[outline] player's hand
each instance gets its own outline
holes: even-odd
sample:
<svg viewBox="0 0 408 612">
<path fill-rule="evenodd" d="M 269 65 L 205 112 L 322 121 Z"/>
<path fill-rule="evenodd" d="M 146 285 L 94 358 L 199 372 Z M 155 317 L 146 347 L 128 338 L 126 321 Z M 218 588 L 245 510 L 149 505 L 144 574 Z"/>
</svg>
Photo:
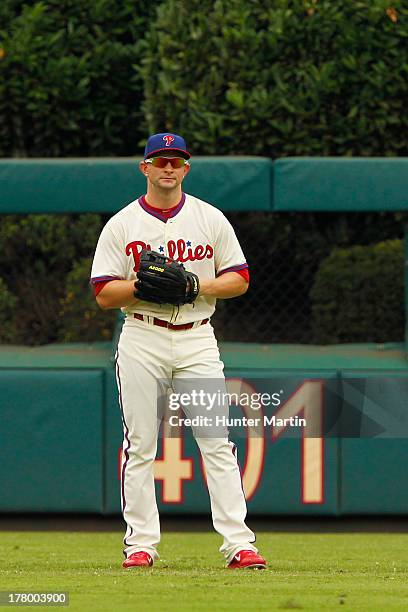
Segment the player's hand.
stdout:
<svg viewBox="0 0 408 612">
<path fill-rule="evenodd" d="M 140 264 L 135 285 L 135 297 L 142 300 L 160 304 L 182 305 L 188 303 L 192 303 L 198 297 L 199 291 L 199 281 L 198 276 L 191 272 L 186 271 L 184 265 L 154 251 L 143 250 L 140 259 Z"/>
</svg>

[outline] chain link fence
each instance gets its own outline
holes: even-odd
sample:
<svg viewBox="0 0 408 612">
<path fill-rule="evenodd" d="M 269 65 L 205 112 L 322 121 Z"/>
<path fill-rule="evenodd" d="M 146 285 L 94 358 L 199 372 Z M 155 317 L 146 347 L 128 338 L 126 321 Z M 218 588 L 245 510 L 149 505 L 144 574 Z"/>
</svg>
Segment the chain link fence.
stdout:
<svg viewBox="0 0 408 612">
<path fill-rule="evenodd" d="M 311 316 L 309 292 L 318 263 L 312 258 L 299 264 L 295 245 L 285 233 L 285 219 L 281 216 L 258 213 L 242 214 L 235 213 L 228 215 L 238 237 L 248 262 L 250 274 L 250 288 L 245 295 L 229 300 L 218 300 L 217 308 L 212 320 L 217 336 L 220 340 L 227 341 L 277 343 L 309 343 L 313 341 L 311 326 Z M 299 217 L 298 221 L 299 225 L 306 222 Z"/>
<path fill-rule="evenodd" d="M 264 213 L 255 212 L 228 214 L 248 261 L 250 273 L 250 288 L 245 295 L 229 300 L 219 300 L 212 320 L 218 339 L 225 341 L 275 343 L 319 343 L 313 330 L 311 292 L 316 273 L 321 263 L 332 251 L 334 247 L 349 247 L 356 244 L 371 244 L 394 237 L 403 238 L 406 215 L 387 213 L 368 214 L 302 213 Z M 403 341 L 404 303 L 401 299 L 398 321 L 391 333 L 385 332 L 383 342 Z M 374 333 L 372 337 L 350 337 L 350 341 L 377 341 Z M 403 269 L 399 275 L 402 286 Z M 364 318 L 364 303 L 360 308 Z"/>
<path fill-rule="evenodd" d="M 355 268 L 351 271 L 350 290 L 346 301 L 343 293 L 336 299 L 334 288 L 338 287 L 337 265 L 335 257 L 332 287 L 320 286 L 320 294 L 312 303 L 311 292 L 319 268 L 336 246 L 351 250 L 354 245 L 374 245 L 382 241 L 403 238 L 408 213 L 317 213 L 273 213 L 260 211 L 232 213 L 227 215 L 235 230 L 249 264 L 250 286 L 247 294 L 233 299 L 219 300 L 212 320 L 218 340 L 237 342 L 322 344 L 344 342 L 396 342 L 403 340 L 405 315 L 403 282 L 404 264 L 402 243 L 383 250 L 382 260 L 365 255 L 364 271 L 369 266 L 371 276 L 369 291 L 357 277 Z M 35 345 L 57 342 L 89 342 L 110 341 L 118 312 L 100 310 L 89 287 L 89 275 L 93 253 L 99 234 L 110 215 L 41 215 L 3 216 L 0 231 L 0 343 Z M 325 320 L 325 337 L 321 333 L 322 316 L 316 314 L 316 299 L 326 298 L 329 292 L 331 299 L 331 318 Z M 344 316 L 341 326 L 344 335 L 337 333 L 332 322 L 337 323 L 339 304 Z M 27 265 L 27 244 L 30 252 L 30 266 Z M 320 312 L 327 313 L 327 303 Z"/>
</svg>

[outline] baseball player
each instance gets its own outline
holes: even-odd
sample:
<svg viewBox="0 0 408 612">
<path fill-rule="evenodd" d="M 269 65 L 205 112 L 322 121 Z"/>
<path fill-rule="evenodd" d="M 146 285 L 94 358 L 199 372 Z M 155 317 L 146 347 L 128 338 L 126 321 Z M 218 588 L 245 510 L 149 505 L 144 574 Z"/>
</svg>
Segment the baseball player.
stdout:
<svg viewBox="0 0 408 612">
<path fill-rule="evenodd" d="M 159 422 L 157 380 L 169 380 L 174 389 L 191 380 L 216 380 L 225 388 L 223 368 L 210 319 L 214 311 L 217 298 L 231 298 L 246 293 L 249 280 L 248 267 L 232 226 L 219 209 L 182 191 L 182 182 L 190 170 L 190 156 L 183 138 L 177 134 L 161 133 L 149 136 L 140 170 L 147 178 L 147 192 L 112 217 L 102 230 L 93 261 L 91 280 L 98 304 L 103 309 L 121 308 L 125 316 L 116 356 L 116 371 L 124 433 L 121 479 L 121 505 L 127 528 L 124 540 L 124 568 L 152 566 L 159 557 L 157 549 L 160 539 L 160 525 L 155 495 L 153 467 L 156 455 Z M 246 506 L 234 444 L 229 441 L 226 428 L 220 436 L 194 432 L 205 466 L 214 528 L 224 538 L 220 549 L 229 568 L 264 568 L 266 563 L 254 545 L 256 535 L 245 525 Z"/>
</svg>

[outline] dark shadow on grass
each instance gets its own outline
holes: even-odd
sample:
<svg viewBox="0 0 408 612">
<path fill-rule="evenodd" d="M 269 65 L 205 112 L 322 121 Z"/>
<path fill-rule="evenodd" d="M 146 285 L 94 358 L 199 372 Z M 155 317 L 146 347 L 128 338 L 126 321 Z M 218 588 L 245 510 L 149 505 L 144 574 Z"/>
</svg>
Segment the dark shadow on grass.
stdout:
<svg viewBox="0 0 408 612">
<path fill-rule="evenodd" d="M 254 531 L 308 533 L 351 533 L 355 532 L 376 533 L 408 533 L 408 516 L 394 515 L 378 516 L 322 517 L 286 516 L 264 516 L 249 516 L 247 523 Z M 121 532 L 125 530 L 125 524 L 119 515 L 105 516 L 89 514 L 39 514 L 1 513 L 0 518 L 0 531 L 32 531 Z M 213 530 L 210 515 L 187 516 L 183 515 L 177 516 L 161 514 L 162 532 L 208 532 Z"/>
</svg>

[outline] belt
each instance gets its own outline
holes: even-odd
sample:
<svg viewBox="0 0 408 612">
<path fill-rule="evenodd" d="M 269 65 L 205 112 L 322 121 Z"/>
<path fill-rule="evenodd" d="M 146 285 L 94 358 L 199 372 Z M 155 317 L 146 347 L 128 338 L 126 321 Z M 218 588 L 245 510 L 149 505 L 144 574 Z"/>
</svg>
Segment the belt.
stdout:
<svg viewBox="0 0 408 612">
<path fill-rule="evenodd" d="M 179 331 L 191 329 L 194 327 L 198 327 L 205 324 L 209 322 L 209 318 L 204 319 L 200 321 L 176 325 L 164 320 L 159 319 L 148 315 L 143 315 L 138 313 L 134 313 L 134 318 L 148 323 L 154 325 L 166 328 L 175 331 Z"/>
</svg>

